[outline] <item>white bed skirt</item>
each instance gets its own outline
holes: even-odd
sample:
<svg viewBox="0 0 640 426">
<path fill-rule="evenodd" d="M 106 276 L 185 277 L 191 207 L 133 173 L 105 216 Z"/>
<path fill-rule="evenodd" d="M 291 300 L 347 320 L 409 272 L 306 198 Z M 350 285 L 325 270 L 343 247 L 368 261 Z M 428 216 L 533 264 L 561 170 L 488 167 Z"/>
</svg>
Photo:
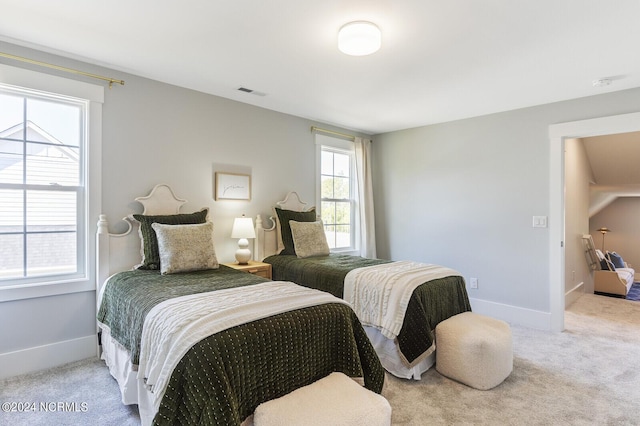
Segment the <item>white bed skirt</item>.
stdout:
<svg viewBox="0 0 640 426">
<path fill-rule="evenodd" d="M 400 357 L 397 346 L 394 341 L 386 337 L 376 328 L 368 326 L 363 326 L 380 360 L 383 367 L 390 373 L 399 378 L 420 380 L 422 374 L 435 364 L 435 350 L 412 368 L 407 367 Z"/>
<path fill-rule="evenodd" d="M 137 379 L 137 367 L 131 363 L 130 353 L 121 345 L 111 337 L 108 327 L 101 327 L 102 332 L 101 336 L 102 350 L 101 359 L 104 360 L 111 374 L 116 380 L 120 388 L 122 403 L 126 405 L 137 404 L 142 426 L 151 425 L 155 414 L 152 402 L 152 395 L 147 389 L 142 380 Z"/>
<path fill-rule="evenodd" d="M 130 353 L 121 345 L 111 337 L 108 327 L 101 327 L 102 333 L 101 338 L 102 348 L 101 359 L 104 360 L 111 374 L 116 380 L 119 386 L 121 393 L 121 397 L 123 405 L 130 405 L 137 404 L 142 426 L 151 425 L 156 413 L 153 407 L 153 396 L 144 384 L 142 380 L 138 380 L 137 375 L 137 366 L 131 363 Z M 242 422 L 241 426 L 253 426 L 253 416 L 251 415 Z"/>
</svg>

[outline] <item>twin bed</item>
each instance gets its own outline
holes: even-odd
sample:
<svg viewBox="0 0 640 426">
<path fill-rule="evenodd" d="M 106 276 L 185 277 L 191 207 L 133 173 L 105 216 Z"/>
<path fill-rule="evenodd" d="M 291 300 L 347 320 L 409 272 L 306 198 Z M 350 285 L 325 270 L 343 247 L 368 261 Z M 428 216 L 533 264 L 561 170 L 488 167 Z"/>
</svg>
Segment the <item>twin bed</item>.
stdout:
<svg viewBox="0 0 640 426">
<path fill-rule="evenodd" d="M 249 422 L 257 405 L 320 379 L 335 371 L 354 377 L 362 377 L 367 388 L 380 393 L 384 379 L 384 371 L 356 315 L 346 303 L 324 292 L 310 290 L 292 283 L 272 281 L 217 264 L 206 211 L 189 214 L 177 214 L 184 200 L 177 199 L 167 185 L 157 185 L 149 196 L 136 198 L 144 207 L 144 214 L 125 218 L 130 230 L 122 234 L 109 234 L 106 218 L 102 215 L 98 226 L 98 324 L 100 331 L 102 357 L 120 386 L 123 404 L 138 404 L 142 424 L 220 424 L 231 425 Z M 157 249 L 145 231 L 150 226 L 156 231 Z M 141 249 L 144 267 L 157 269 L 133 269 L 140 261 Z M 138 236 L 139 225 L 143 242 Z"/>
<path fill-rule="evenodd" d="M 335 371 L 363 379 L 366 388 L 379 393 L 383 389 L 384 367 L 396 376 L 416 379 L 434 363 L 434 327 L 445 318 L 471 309 L 462 277 L 454 271 L 434 265 L 387 261 L 324 253 L 303 258 L 278 253 L 278 240 L 291 222 L 282 222 L 267 229 L 257 217 L 256 257 L 273 264 L 273 281 L 217 264 L 207 209 L 187 214 L 178 212 L 185 201 L 178 199 L 167 185 L 157 185 L 148 196 L 135 199 L 145 207 L 142 214 L 124 218 L 130 229 L 123 234 L 110 234 L 104 214 L 98 224 L 97 247 L 98 322 L 102 357 L 120 386 L 123 404 L 138 404 L 142 424 L 250 424 L 253 411 L 260 404 L 318 380 Z M 295 218 L 304 212 L 309 226 L 319 225 L 300 200 L 291 196 L 277 206 Z M 382 281 L 380 290 L 373 291 L 365 285 L 369 281 Z M 408 290 L 401 293 L 389 291 L 401 281 Z M 304 244 L 298 239 L 299 253 L 305 252 Z M 400 304 L 402 314 L 392 308 Z M 382 318 L 382 327 L 373 325 Z"/>
<path fill-rule="evenodd" d="M 255 257 L 272 265 L 272 277 L 276 280 L 291 281 L 307 287 L 324 291 L 347 300 L 356 311 L 385 369 L 397 377 L 420 380 L 422 374 L 435 363 L 435 328 L 438 323 L 454 315 L 471 310 L 464 279 L 458 272 L 442 266 L 403 261 L 395 262 L 326 252 L 322 224 L 318 222 L 314 208 L 307 208 L 307 203 L 301 201 L 297 193 L 291 191 L 283 201 L 277 202 L 274 208 L 272 227 L 266 228 L 260 215 L 256 220 Z M 393 301 L 397 303 L 400 309 L 392 310 Z M 290 229 L 287 222 L 295 224 L 295 229 Z"/>
</svg>

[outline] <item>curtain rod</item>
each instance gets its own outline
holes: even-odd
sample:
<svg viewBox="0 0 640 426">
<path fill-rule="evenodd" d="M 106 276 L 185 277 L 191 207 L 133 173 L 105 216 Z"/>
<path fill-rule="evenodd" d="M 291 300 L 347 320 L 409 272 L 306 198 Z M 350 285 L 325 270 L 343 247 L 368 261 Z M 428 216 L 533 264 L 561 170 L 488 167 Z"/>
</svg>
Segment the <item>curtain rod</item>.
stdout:
<svg viewBox="0 0 640 426">
<path fill-rule="evenodd" d="M 54 69 L 66 72 L 71 73 L 77 74 L 89 77 L 102 80 L 109 82 L 109 88 L 111 88 L 114 82 L 123 85 L 126 83 L 122 80 L 120 80 L 89 73 L 73 69 L 51 64 L 26 58 L 6 53 L 0 52 L 0 56 L 15 60 L 33 64 Z"/>
<path fill-rule="evenodd" d="M 353 141 L 354 139 L 355 141 L 355 136 L 330 130 L 325 129 L 314 126 L 311 126 L 311 132 L 319 132 L 329 134 L 331 134 L 343 137 Z"/>
</svg>

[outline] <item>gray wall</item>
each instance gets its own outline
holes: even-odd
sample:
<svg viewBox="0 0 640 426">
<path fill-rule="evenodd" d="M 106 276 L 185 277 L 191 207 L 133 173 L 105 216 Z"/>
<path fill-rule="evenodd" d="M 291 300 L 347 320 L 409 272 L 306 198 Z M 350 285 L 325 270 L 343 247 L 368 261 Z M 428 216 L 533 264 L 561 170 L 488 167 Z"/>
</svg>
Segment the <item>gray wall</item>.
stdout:
<svg viewBox="0 0 640 426">
<path fill-rule="evenodd" d="M 553 124 L 640 111 L 640 89 L 634 89 L 468 119 L 383 134 L 374 136 L 374 187 L 376 211 L 376 227 L 379 256 L 395 259 L 405 258 L 448 265 L 459 270 L 466 278 L 478 277 L 479 289 L 470 291 L 470 297 L 478 301 L 489 301 L 494 307 L 505 306 L 523 311 L 550 312 L 549 275 L 549 228 L 532 228 L 532 215 L 549 216 L 550 165 L 549 125 Z"/>
<path fill-rule="evenodd" d="M 237 241 L 230 238 L 233 218 L 244 214 L 253 217 L 260 213 L 267 218 L 274 202 L 283 199 L 288 191 L 296 190 L 305 201 L 312 202 L 315 198 L 315 146 L 310 127 L 314 125 L 345 132 L 346 130 L 127 74 L 0 42 L 0 51 L 125 80 L 125 85 L 106 89 L 103 109 L 102 186 L 102 209 L 110 222 L 110 232 L 123 232 L 127 227 L 119 220 L 130 213 L 141 212 L 141 206 L 133 198 L 146 195 L 157 182 L 171 185 L 178 197 L 188 200 L 182 210 L 187 212 L 209 207 L 214 224 L 216 250 L 220 262 L 233 262 Z M 95 333 L 95 292 L 89 292 L 0 303 L 0 354 L 84 337 Z M 213 175 L 215 171 L 251 173 L 252 179 L 252 201 L 213 201 Z M 2 63 L 98 84 L 95 80 L 2 59 Z M 90 218 L 93 233 L 98 217 Z M 94 248 L 90 247 L 90 259 L 95 257 Z"/>
<path fill-rule="evenodd" d="M 549 237 L 547 228 L 532 228 L 532 215 L 549 215 L 549 153 L 548 130 L 549 124 L 639 111 L 640 89 L 621 92 L 385 134 L 374 137 L 374 189 L 376 200 L 376 227 L 379 257 L 437 262 L 458 269 L 467 277 L 479 277 L 479 289 L 470 291 L 471 298 L 526 309 L 549 312 Z M 306 201 L 315 199 L 314 144 L 309 128 L 314 122 L 32 50 L 0 42 L 1 51 L 126 80 L 126 85 L 106 89 L 103 111 L 102 209 L 110 221 L 112 233 L 125 230 L 119 219 L 142 208 L 133 199 L 148 192 L 157 183 L 170 183 L 178 196 L 189 201 L 182 209 L 189 212 L 208 205 L 216 228 L 216 248 L 221 261 L 232 261 L 237 242 L 229 238 L 233 218 L 240 215 L 268 215 L 273 202 L 282 198 L 288 190 L 296 189 Z M 0 354 L 78 338 L 94 333 L 95 319 L 94 292 L 0 303 Z M 252 201 L 213 201 L 213 171 L 250 172 L 254 181 Z M 4 59 L 0 62 L 85 81 L 95 81 Z"/>
<path fill-rule="evenodd" d="M 589 224 L 591 234 L 598 249 L 602 248 L 602 234 L 596 230 L 604 226 L 612 230 L 605 235 L 605 250 L 618 252 L 623 258 L 628 263 L 640 274 L 640 197 L 622 197 L 617 199 L 608 206 L 592 217 Z"/>
</svg>

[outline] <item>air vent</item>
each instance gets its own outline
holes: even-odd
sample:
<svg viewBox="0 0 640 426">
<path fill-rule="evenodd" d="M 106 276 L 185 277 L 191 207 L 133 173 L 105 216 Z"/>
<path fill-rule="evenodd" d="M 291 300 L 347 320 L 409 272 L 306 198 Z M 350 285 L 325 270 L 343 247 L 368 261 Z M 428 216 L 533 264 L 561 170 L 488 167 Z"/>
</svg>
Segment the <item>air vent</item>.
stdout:
<svg viewBox="0 0 640 426">
<path fill-rule="evenodd" d="M 612 84 L 612 79 L 610 78 L 600 78 L 602 79 L 597 79 L 592 81 L 593 88 L 594 87 L 603 87 L 608 86 Z"/>
<path fill-rule="evenodd" d="M 255 90 L 243 87 L 240 87 L 236 90 L 259 96 L 266 96 L 266 94 L 262 92 L 256 91 Z"/>
</svg>

